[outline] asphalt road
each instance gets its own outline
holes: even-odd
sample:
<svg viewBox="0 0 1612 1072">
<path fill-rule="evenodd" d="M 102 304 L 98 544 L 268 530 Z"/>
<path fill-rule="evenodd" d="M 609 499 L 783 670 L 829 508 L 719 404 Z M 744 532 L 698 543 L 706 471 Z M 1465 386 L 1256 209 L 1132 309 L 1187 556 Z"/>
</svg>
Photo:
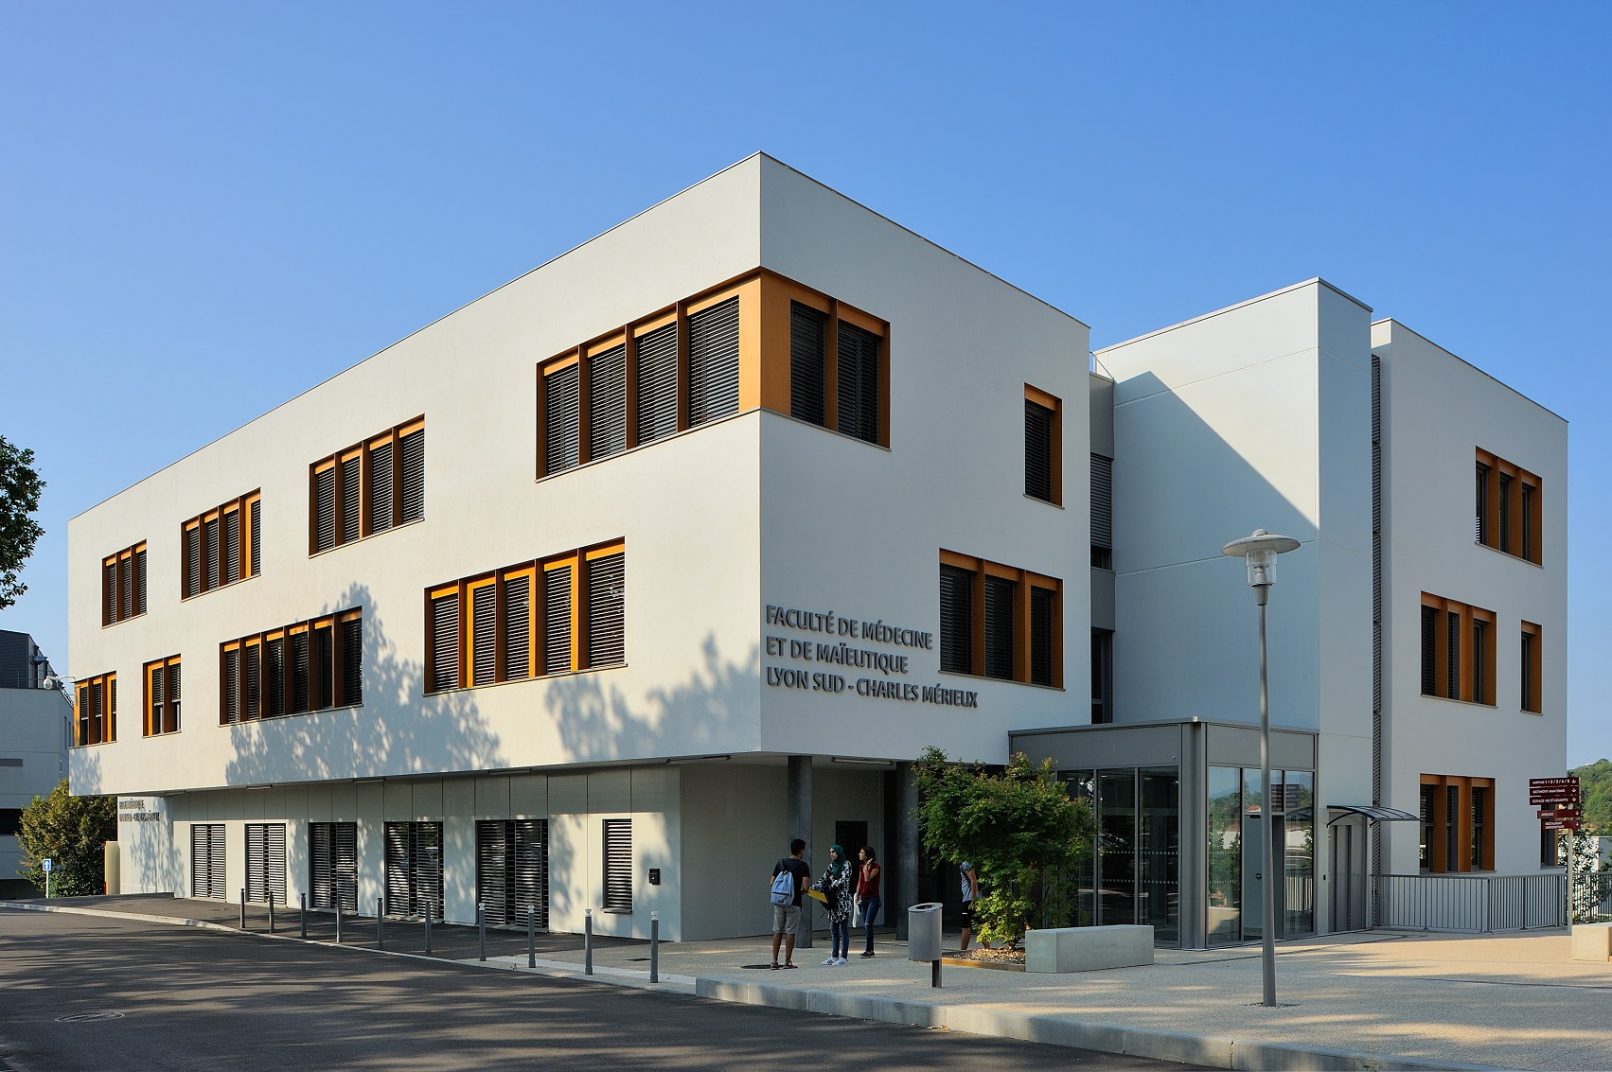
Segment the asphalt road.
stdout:
<svg viewBox="0 0 1612 1072">
<path fill-rule="evenodd" d="M 277 941 L 107 918 L 0 910 L 0 1068 L 18 1072 L 212 1070 L 280 1072 L 325 1069 L 449 1070 L 470 1069 L 739 1069 L 864 1067 L 890 1072 L 942 1069 L 1163 1069 L 1191 1067 L 1081 1051 L 717 1002 L 567 979 L 486 970 L 292 941 Z"/>
</svg>

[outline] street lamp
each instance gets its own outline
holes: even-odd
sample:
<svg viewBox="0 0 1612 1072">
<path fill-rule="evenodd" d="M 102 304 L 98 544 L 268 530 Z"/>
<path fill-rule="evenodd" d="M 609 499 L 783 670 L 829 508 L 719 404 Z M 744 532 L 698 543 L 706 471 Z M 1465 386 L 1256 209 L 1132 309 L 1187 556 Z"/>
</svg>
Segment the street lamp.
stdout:
<svg viewBox="0 0 1612 1072">
<path fill-rule="evenodd" d="M 1275 916 L 1274 846 L 1269 748 L 1270 731 L 1267 664 L 1266 613 L 1270 587 L 1274 585 L 1277 555 L 1298 549 L 1298 540 L 1257 529 L 1251 535 L 1227 543 L 1221 550 L 1224 555 L 1243 558 L 1246 562 L 1248 582 L 1253 589 L 1259 610 L 1258 633 L 1260 696 L 1261 829 L 1265 877 L 1261 884 L 1262 898 L 1262 930 L 1263 1006 L 1276 1007 L 1274 946 Z"/>
</svg>

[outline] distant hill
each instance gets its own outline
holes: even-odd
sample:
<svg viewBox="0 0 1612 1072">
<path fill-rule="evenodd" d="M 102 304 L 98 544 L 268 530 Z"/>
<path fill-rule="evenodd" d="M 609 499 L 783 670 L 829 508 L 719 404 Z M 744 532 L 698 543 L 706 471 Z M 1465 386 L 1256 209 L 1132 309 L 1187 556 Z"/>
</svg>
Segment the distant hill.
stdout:
<svg viewBox="0 0 1612 1072">
<path fill-rule="evenodd" d="M 1572 769 L 1569 773 L 1580 778 L 1583 805 L 1583 813 L 1586 831 L 1605 836 L 1612 836 L 1612 760 L 1602 759 L 1596 762 Z"/>
</svg>

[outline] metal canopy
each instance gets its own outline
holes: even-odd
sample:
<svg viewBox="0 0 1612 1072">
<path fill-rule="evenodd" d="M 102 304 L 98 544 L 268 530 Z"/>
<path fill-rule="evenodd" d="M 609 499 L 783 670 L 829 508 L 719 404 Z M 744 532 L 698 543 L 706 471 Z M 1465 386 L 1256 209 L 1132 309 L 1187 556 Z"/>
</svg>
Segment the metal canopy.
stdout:
<svg viewBox="0 0 1612 1072">
<path fill-rule="evenodd" d="M 1403 810 L 1377 805 L 1348 805 L 1328 804 L 1329 817 L 1329 825 L 1352 815 L 1360 815 L 1374 821 L 1419 821 L 1419 816 Z"/>
</svg>

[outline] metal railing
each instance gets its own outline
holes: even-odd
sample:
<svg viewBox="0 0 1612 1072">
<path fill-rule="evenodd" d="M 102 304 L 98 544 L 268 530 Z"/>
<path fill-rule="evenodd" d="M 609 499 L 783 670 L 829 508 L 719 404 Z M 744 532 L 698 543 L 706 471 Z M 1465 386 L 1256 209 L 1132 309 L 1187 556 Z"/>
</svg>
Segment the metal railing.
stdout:
<svg viewBox="0 0 1612 1072">
<path fill-rule="evenodd" d="M 1566 926 L 1565 877 L 1556 873 L 1520 876 L 1429 874 L 1407 875 L 1383 875 L 1376 878 L 1377 927 L 1386 929 L 1478 933 L 1559 927 Z"/>
</svg>

